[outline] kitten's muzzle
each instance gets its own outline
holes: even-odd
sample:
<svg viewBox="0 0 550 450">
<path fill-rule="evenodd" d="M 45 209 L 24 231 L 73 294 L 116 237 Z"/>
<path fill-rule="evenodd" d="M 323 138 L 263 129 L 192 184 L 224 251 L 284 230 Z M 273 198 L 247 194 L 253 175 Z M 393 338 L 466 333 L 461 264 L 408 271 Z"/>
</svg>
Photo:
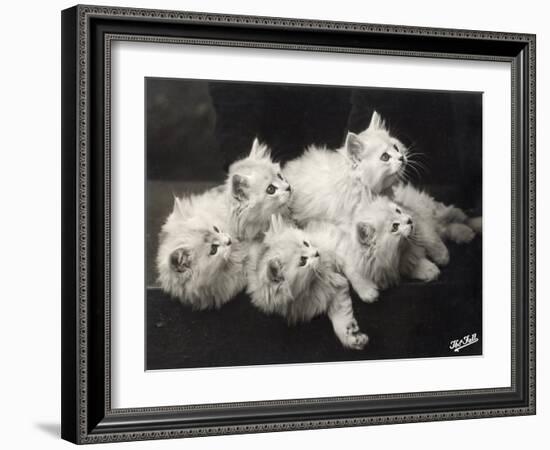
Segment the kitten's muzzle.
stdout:
<svg viewBox="0 0 550 450">
<path fill-rule="evenodd" d="M 406 223 L 408 224 L 401 228 L 401 234 L 406 237 L 410 236 L 413 232 L 413 224 L 411 223 Z"/>
<path fill-rule="evenodd" d="M 414 226 L 413 221 L 411 217 L 406 217 L 400 222 L 399 227 L 399 231 L 402 236 L 407 237 L 412 234 Z"/>
</svg>

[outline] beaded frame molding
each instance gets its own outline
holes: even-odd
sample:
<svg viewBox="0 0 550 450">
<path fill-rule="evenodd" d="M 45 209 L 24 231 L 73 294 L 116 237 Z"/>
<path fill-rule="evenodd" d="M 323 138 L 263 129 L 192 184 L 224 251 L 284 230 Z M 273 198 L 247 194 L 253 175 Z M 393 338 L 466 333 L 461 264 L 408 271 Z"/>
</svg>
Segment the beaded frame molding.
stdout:
<svg viewBox="0 0 550 450">
<path fill-rule="evenodd" d="M 74 443 L 91 443 L 352 426 L 535 414 L 535 35 L 524 34 L 244 16 L 79 5 L 62 11 L 62 437 Z M 128 41 L 277 49 L 510 62 L 511 66 L 512 136 L 512 293 L 511 386 L 502 388 L 252 402 L 125 409 L 112 409 L 111 404 L 110 307 L 110 94 L 111 44 L 115 41 Z"/>
</svg>

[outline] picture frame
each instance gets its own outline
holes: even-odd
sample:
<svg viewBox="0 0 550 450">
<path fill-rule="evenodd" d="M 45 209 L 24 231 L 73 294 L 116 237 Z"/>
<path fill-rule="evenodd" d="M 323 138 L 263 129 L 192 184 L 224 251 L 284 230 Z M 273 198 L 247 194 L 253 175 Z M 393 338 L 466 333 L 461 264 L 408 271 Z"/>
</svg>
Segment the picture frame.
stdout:
<svg viewBox="0 0 550 450">
<path fill-rule="evenodd" d="M 535 414 L 535 35 L 524 34 L 245 16 L 77 5 L 62 12 L 62 424 L 62 437 L 77 444 L 324 428 L 492 417 Z M 511 228 L 511 357 L 510 386 L 485 388 L 350 396 L 336 394 L 329 397 L 299 398 L 219 403 L 119 408 L 112 408 L 112 375 L 111 334 L 115 325 L 111 321 L 111 184 L 116 174 L 111 172 L 111 45 L 117 41 L 151 42 L 160 45 L 186 43 L 190 45 L 288 50 L 455 60 L 500 61 L 511 66 Z"/>
</svg>

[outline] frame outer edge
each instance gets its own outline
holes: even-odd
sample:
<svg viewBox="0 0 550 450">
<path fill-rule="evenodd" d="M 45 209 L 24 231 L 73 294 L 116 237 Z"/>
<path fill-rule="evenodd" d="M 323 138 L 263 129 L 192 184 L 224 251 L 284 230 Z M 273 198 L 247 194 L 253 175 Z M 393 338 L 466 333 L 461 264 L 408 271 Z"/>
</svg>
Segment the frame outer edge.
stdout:
<svg viewBox="0 0 550 450">
<path fill-rule="evenodd" d="M 528 393 L 529 397 L 528 406 L 530 414 L 536 414 L 536 292 L 536 39 L 536 35 L 530 35 L 528 46 L 529 57 L 528 84 L 529 91 L 528 100 L 528 161 L 529 169 L 528 176 L 529 216 L 528 232 L 529 252 L 528 256 L 529 270 L 528 289 L 529 287 L 528 301 L 529 305 L 528 324 L 529 332 L 528 336 L 529 356 L 529 384 Z"/>
<path fill-rule="evenodd" d="M 62 272 L 61 294 L 62 308 L 61 331 L 61 437 L 74 443 L 78 443 L 78 407 L 77 403 L 78 379 L 77 363 L 79 346 L 77 340 L 78 317 L 76 300 L 78 295 L 76 250 L 77 234 L 77 188 L 76 183 L 77 107 L 77 6 L 62 11 L 61 16 L 62 27 L 61 32 L 61 84 L 62 100 L 61 123 L 62 183 L 61 202 L 62 206 L 61 229 L 62 253 Z"/>
<path fill-rule="evenodd" d="M 530 42 L 535 35 L 528 33 L 520 33 L 496 31 L 457 29 L 435 27 L 355 22 L 315 19 L 293 18 L 277 16 L 259 16 L 193 11 L 180 11 L 159 9 L 93 5 L 89 4 L 79 4 L 78 7 L 83 13 L 101 16 L 110 16 L 169 21 L 184 23 L 202 22 L 204 23 L 242 25 L 259 28 L 264 27 L 275 27 L 280 29 L 329 30 L 344 32 L 358 31 L 363 32 L 375 32 L 385 34 L 400 34 L 405 35 L 418 34 L 437 37 L 496 40 L 514 42 Z"/>
</svg>

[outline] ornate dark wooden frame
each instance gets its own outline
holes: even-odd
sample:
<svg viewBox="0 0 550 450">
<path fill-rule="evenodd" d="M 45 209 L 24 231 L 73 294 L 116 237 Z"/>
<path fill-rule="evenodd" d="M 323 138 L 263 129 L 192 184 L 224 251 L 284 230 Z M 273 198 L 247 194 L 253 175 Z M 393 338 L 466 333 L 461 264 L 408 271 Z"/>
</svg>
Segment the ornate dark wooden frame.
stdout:
<svg viewBox="0 0 550 450">
<path fill-rule="evenodd" d="M 88 443 L 350 426 L 535 414 L 535 35 L 322 21 L 90 6 L 76 6 L 62 11 L 62 437 L 76 443 Z M 511 386 L 503 388 L 287 400 L 205 405 L 193 405 L 128 409 L 112 409 L 110 395 L 110 93 L 111 43 L 116 40 L 245 47 L 500 61 L 510 62 L 512 70 L 512 193 L 512 359 Z"/>
</svg>

